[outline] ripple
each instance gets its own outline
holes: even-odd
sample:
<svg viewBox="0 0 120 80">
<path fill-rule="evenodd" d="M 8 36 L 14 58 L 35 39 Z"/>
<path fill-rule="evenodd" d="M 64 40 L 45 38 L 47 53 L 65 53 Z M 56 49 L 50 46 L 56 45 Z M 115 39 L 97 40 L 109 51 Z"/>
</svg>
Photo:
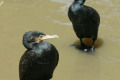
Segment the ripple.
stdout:
<svg viewBox="0 0 120 80">
<path fill-rule="evenodd" d="M 105 57 L 101 56 L 98 58 L 104 62 L 111 63 L 115 63 L 120 62 L 120 59 L 113 57 Z"/>
<path fill-rule="evenodd" d="M 0 6 L 2 6 L 4 2 L 5 1 L 1 1 L 0 4 Z"/>
<path fill-rule="evenodd" d="M 61 11 L 65 16 L 67 13 L 68 7 L 70 6 L 72 2 L 71 1 L 73 0 L 51 0 L 51 1 L 60 3 L 64 3 L 65 5 L 61 7 L 60 7 L 59 11 Z"/>
<path fill-rule="evenodd" d="M 52 0 L 50 1 L 62 3 L 66 3 L 70 1 L 74 1 L 72 0 Z"/>
<path fill-rule="evenodd" d="M 64 23 L 60 21 L 55 20 L 54 23 L 61 24 L 59 25 L 64 25 L 71 26 L 73 24 L 71 22 L 67 23 Z"/>
<path fill-rule="evenodd" d="M 28 2 L 24 3 L 19 0 L 15 0 L 12 2 L 16 2 L 14 3 L 18 5 L 16 6 L 19 6 L 27 8 L 31 8 L 35 7 L 40 4 L 42 0 L 31 1 L 31 3 Z"/>
</svg>

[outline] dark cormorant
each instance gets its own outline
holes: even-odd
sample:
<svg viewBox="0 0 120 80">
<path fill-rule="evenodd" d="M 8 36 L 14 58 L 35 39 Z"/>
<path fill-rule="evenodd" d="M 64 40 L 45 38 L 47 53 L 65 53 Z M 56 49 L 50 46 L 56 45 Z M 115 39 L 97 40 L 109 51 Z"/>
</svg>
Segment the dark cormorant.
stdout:
<svg viewBox="0 0 120 80">
<path fill-rule="evenodd" d="M 59 57 L 58 51 L 57 50 L 54 45 L 53 45 L 48 42 L 42 40 L 48 38 L 45 36 L 48 36 L 50 39 L 50 36 L 46 35 L 44 33 L 37 31 L 29 31 L 25 33 L 23 37 L 23 44 L 27 50 L 26 51 L 22 56 L 20 60 L 19 67 L 19 74 L 20 80 L 47 80 L 51 79 L 54 71 L 58 63 Z M 52 36 L 51 38 L 53 38 Z"/>
<path fill-rule="evenodd" d="M 87 0 L 74 0 L 74 1 L 69 8 L 68 15 L 69 18 L 73 25 L 73 28 L 77 36 L 80 40 L 81 44 L 81 49 L 85 51 L 90 49 L 93 50 L 94 50 L 94 42 L 97 38 L 98 33 L 98 29 L 100 22 L 100 17 L 97 11 L 91 7 L 84 5 L 84 2 Z M 88 46 L 87 46 L 82 42 L 82 38 L 92 38 L 93 42 L 93 43 L 92 47 Z"/>
</svg>

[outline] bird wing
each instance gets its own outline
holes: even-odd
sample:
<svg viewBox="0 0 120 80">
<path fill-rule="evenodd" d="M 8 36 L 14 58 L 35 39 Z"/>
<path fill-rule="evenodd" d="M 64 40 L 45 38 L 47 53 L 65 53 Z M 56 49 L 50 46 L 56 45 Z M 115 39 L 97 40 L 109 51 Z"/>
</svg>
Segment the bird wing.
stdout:
<svg viewBox="0 0 120 80">
<path fill-rule="evenodd" d="M 72 10 L 71 6 L 73 6 L 72 4 L 69 8 L 68 12 L 68 16 L 71 22 L 75 24 L 84 24 L 82 23 L 86 22 L 87 19 L 92 18 L 89 20 L 92 20 L 92 22 L 98 25 L 100 24 L 100 17 L 97 11 L 91 7 L 85 5 L 81 6 L 78 10 L 74 11 Z"/>
<path fill-rule="evenodd" d="M 25 78 L 29 79 L 34 77 L 34 79 L 38 77 L 40 77 L 44 74 L 48 75 L 46 76 L 50 78 L 51 78 L 54 70 L 58 63 L 59 57 L 59 55 L 55 47 L 54 47 L 52 44 L 51 49 L 50 51 L 43 51 L 44 54 L 43 55 L 41 54 L 37 54 L 33 51 L 26 51 L 23 55 L 20 60 L 19 67 L 19 72 L 20 80 L 27 79 Z"/>
<path fill-rule="evenodd" d="M 84 7 L 85 6 L 79 6 L 79 8 L 75 10 L 73 8 L 75 7 L 72 7 L 76 4 L 74 4 L 69 7 L 68 16 L 71 22 L 74 24 L 80 25 L 83 24 L 85 17 L 86 17 L 84 13 L 85 12 L 84 9 L 85 11 Z"/>
<path fill-rule="evenodd" d="M 50 44 L 49 46 L 47 46 L 47 48 L 45 48 L 46 46 L 45 45 L 39 46 L 40 49 L 35 50 L 35 52 L 37 56 L 35 58 L 33 58 L 33 60 L 35 63 L 38 63 L 38 64 L 51 64 L 52 62 L 57 61 L 58 58 L 59 58 L 59 55 L 58 52 L 54 45 Z M 40 50 L 41 49 L 41 50 Z"/>
<path fill-rule="evenodd" d="M 42 55 L 37 54 L 33 51 L 26 51 L 23 55 L 20 60 L 19 67 L 19 72 L 20 80 L 32 80 L 36 79 L 37 80 L 37 78 L 42 78 L 45 72 L 46 73 L 47 72 L 47 68 L 49 65 L 50 64 L 46 62 L 45 64 L 44 59 L 44 57 L 40 56 Z M 48 72 L 50 72 L 49 70 Z"/>
<path fill-rule="evenodd" d="M 100 23 L 100 17 L 98 13 L 95 9 L 92 8 L 87 6 L 88 7 L 91 18 L 91 19 L 95 24 L 99 25 Z"/>
<path fill-rule="evenodd" d="M 33 65 L 34 66 L 33 64 L 32 57 L 30 57 L 34 55 L 33 51 L 26 51 L 23 55 L 20 60 L 19 67 L 19 72 L 20 80 L 26 79 L 25 78 L 28 74 L 29 76 L 28 72 L 29 74 L 30 70 L 32 70 Z"/>
</svg>

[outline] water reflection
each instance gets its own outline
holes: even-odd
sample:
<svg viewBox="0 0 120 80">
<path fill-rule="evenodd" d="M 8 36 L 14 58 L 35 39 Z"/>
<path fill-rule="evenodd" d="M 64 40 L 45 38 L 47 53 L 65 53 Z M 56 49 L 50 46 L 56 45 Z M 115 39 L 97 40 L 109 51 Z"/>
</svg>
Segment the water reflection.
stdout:
<svg viewBox="0 0 120 80">
<path fill-rule="evenodd" d="M 98 38 L 95 42 L 94 46 L 95 48 L 96 49 L 102 47 L 103 43 L 103 40 L 100 38 Z M 84 44 L 88 46 L 92 46 L 92 42 L 93 43 L 91 38 L 84 38 L 83 41 Z M 81 46 L 80 41 L 81 40 L 79 40 L 75 41 L 72 45 L 74 47 L 79 50 L 80 50 L 80 44 Z M 92 54 L 95 55 L 95 51 L 87 51 L 88 54 Z M 84 52 L 84 51 L 83 50 L 83 52 Z"/>
<path fill-rule="evenodd" d="M 95 42 L 95 48 L 99 48 L 102 47 L 103 43 L 103 40 L 100 38 L 98 38 Z M 83 39 L 84 44 L 88 45 L 89 46 L 93 45 L 92 44 L 92 41 L 90 39 L 84 38 L 86 39 Z M 80 40 L 78 40 L 74 42 L 73 45 L 80 45 Z"/>
</svg>

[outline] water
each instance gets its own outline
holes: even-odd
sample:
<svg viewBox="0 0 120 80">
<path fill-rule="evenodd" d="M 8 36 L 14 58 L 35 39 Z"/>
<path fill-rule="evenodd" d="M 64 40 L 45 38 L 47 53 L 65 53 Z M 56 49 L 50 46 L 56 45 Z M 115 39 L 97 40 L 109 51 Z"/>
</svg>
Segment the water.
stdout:
<svg viewBox="0 0 120 80">
<path fill-rule="evenodd" d="M 120 14 L 120 8 L 119 10 L 120 4 L 119 6 L 120 2 L 119 0 L 87 0 L 85 4 L 95 8 L 99 13 L 101 17 L 101 24 L 99 28 L 99 32 L 98 39 L 95 44 L 96 46 L 96 51 L 93 53 L 87 53 L 80 51 L 71 45 L 75 44 L 79 44 L 79 40 L 76 36 L 73 30 L 71 23 L 68 18 L 67 14 L 68 8 L 72 2 L 72 0 L 32 0 L 26 1 L 28 0 L 0 0 L 0 49 L 1 53 L 0 54 L 0 80 L 19 80 L 18 71 L 19 59 L 26 49 L 23 47 L 22 42 L 22 37 L 25 32 L 31 30 L 36 30 L 41 31 L 47 34 L 53 35 L 55 34 L 59 35 L 60 39 L 51 39 L 46 41 L 48 41 L 56 46 L 59 52 L 60 56 L 60 60 L 58 65 L 51 80 L 115 80 L 119 80 L 120 76 L 119 77 L 120 71 L 120 56 L 119 52 L 120 48 L 120 26 L 119 28 L 120 22 L 120 18 L 119 20 Z"/>
</svg>

